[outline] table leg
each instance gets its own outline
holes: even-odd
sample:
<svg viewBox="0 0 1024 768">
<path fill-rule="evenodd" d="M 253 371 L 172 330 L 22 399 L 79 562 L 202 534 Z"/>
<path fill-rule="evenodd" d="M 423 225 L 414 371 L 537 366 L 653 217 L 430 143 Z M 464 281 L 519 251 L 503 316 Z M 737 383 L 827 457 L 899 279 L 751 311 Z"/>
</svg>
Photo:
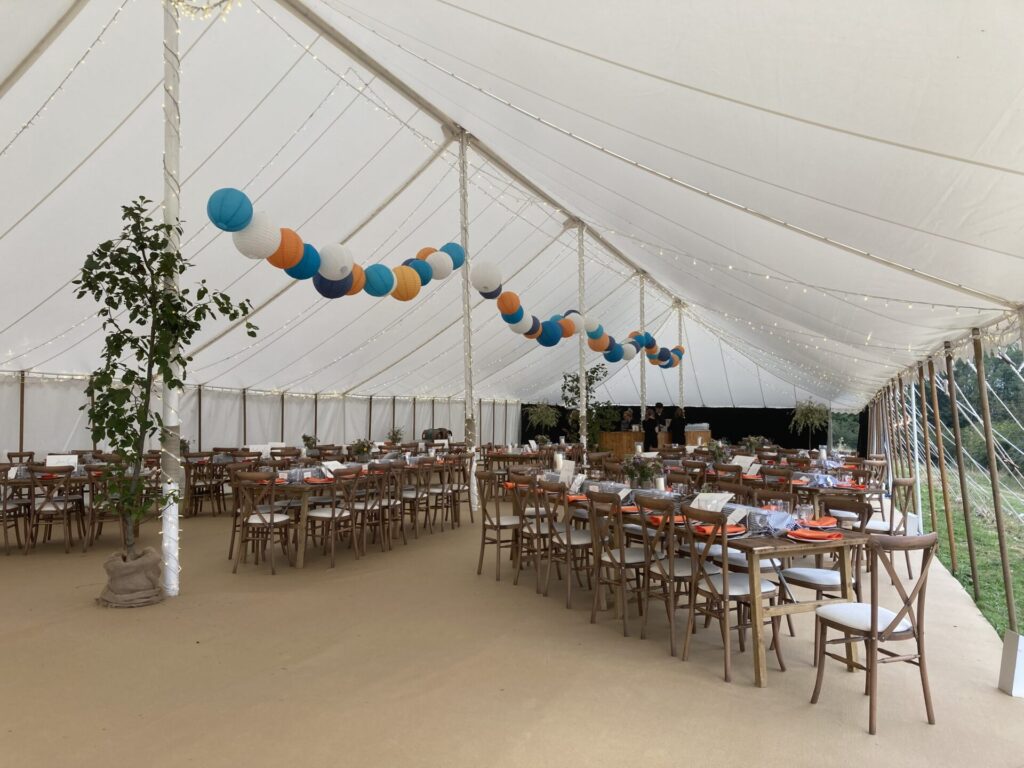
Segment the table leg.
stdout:
<svg viewBox="0 0 1024 768">
<path fill-rule="evenodd" d="M 767 687 L 766 653 L 763 634 L 764 625 L 763 606 L 760 590 L 761 575 L 760 570 L 760 558 L 754 551 L 748 551 L 747 560 L 750 591 L 750 606 L 752 645 L 754 665 L 755 685 L 759 687 Z M 723 569 L 723 576 L 728 577 L 728 571 Z"/>
<path fill-rule="evenodd" d="M 850 551 L 848 547 L 842 547 L 839 549 L 841 584 L 841 598 L 847 601 L 854 601 L 857 599 L 854 595 L 851 562 Z M 847 668 L 848 672 L 854 672 L 856 668 L 852 665 L 857 661 L 857 654 L 856 645 L 852 643 L 846 643 Z"/>
<path fill-rule="evenodd" d="M 295 567 L 301 570 L 304 566 L 304 559 L 306 546 L 307 530 L 308 504 L 308 494 L 304 492 L 301 496 L 301 500 L 299 520 L 299 529 L 296 536 L 297 545 L 296 543 Z"/>
</svg>

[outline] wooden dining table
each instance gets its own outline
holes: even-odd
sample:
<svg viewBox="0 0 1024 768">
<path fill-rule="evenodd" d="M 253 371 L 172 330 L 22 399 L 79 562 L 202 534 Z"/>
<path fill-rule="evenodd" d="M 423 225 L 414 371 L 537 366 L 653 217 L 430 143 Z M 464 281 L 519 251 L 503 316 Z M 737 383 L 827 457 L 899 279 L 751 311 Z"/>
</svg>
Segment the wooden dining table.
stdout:
<svg viewBox="0 0 1024 768">
<path fill-rule="evenodd" d="M 760 594 L 761 560 L 806 557 L 820 557 L 834 553 L 838 555 L 840 578 L 840 594 L 838 598 L 780 601 L 774 606 L 765 607 L 762 600 L 750 600 L 755 686 L 767 687 L 767 669 L 764 621 L 774 616 L 782 616 L 813 611 L 820 605 L 838 602 L 851 602 L 855 600 L 851 554 L 854 549 L 867 543 L 870 535 L 854 531 L 842 531 L 842 539 L 800 542 L 787 536 L 753 535 L 731 539 L 728 543 L 729 548 L 746 554 L 751 595 Z M 779 570 L 778 574 L 780 581 L 780 592 L 791 594 Z"/>
</svg>

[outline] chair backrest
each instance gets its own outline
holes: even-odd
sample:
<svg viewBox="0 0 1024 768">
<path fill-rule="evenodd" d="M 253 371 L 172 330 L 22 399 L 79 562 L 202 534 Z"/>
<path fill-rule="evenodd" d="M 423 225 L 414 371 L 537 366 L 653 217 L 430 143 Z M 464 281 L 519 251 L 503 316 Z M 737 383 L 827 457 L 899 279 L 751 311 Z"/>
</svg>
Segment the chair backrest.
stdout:
<svg viewBox="0 0 1024 768">
<path fill-rule="evenodd" d="M 483 517 L 483 522 L 488 525 L 497 525 L 500 515 L 500 506 L 498 490 L 498 475 L 493 471 L 479 468 L 476 473 L 477 492 L 479 508 Z M 493 499 L 495 509 L 492 514 L 491 505 Z"/>
<path fill-rule="evenodd" d="M 925 595 L 930 566 L 937 546 L 938 534 L 933 532 L 928 534 L 917 536 L 872 535 L 867 545 L 871 560 L 871 635 L 883 641 L 896 637 L 913 635 L 920 638 L 924 628 Z M 879 565 L 883 566 L 901 602 L 901 606 L 891 621 L 884 627 L 879 626 Z M 920 571 L 912 590 L 907 591 L 907 582 L 901 579 L 893 562 L 893 552 L 922 552 Z M 909 630 L 898 631 L 898 627 L 905 617 L 912 624 Z"/>
<path fill-rule="evenodd" d="M 847 495 L 832 495 L 822 494 L 817 501 L 823 516 L 831 516 L 834 511 L 841 511 L 850 512 L 858 515 L 858 523 L 855 530 L 864 531 L 873 513 L 873 509 L 869 503 Z"/>
<path fill-rule="evenodd" d="M 10 464 L 34 464 L 34 451 L 14 451 L 12 452 L 7 452 L 7 457 Z"/>
<path fill-rule="evenodd" d="M 586 493 L 588 501 L 588 513 L 595 558 L 600 559 L 603 552 L 610 551 L 618 551 L 618 563 L 625 563 L 625 548 L 626 536 L 622 528 L 622 500 L 619 494 L 591 490 Z"/>
<path fill-rule="evenodd" d="M 32 481 L 31 496 L 33 503 L 37 509 L 43 504 L 56 511 L 66 512 L 71 505 L 70 479 L 75 467 L 67 466 L 56 466 L 48 467 L 43 465 L 29 464 L 28 469 Z M 40 489 L 42 493 L 42 500 L 37 498 Z"/>
<path fill-rule="evenodd" d="M 768 489 L 754 489 L 754 503 L 759 506 L 772 501 L 780 501 L 788 503 L 790 512 L 795 509 L 798 499 L 796 494 L 784 491 Z"/>
<path fill-rule="evenodd" d="M 720 481 L 717 484 L 718 491 L 724 493 L 731 493 L 733 496 L 732 501 L 739 504 L 753 504 L 753 493 L 756 489 L 738 482 Z"/>
<path fill-rule="evenodd" d="M 811 466 L 811 459 L 807 457 L 794 456 L 787 457 L 787 465 L 796 470 L 803 471 L 809 470 Z"/>
<path fill-rule="evenodd" d="M 568 497 L 568 488 L 565 483 L 559 481 L 551 482 L 538 480 L 538 496 L 550 526 L 552 537 L 561 544 L 566 544 L 568 525 L 563 529 L 553 524 L 561 518 L 568 524 L 570 515 Z"/>
<path fill-rule="evenodd" d="M 784 467 L 762 467 L 761 473 L 764 479 L 764 485 L 767 490 L 780 490 L 788 493 L 792 493 L 793 485 L 793 472 L 792 468 Z"/>
<path fill-rule="evenodd" d="M 723 481 L 740 483 L 742 480 L 742 468 L 740 465 L 724 463 L 715 463 L 713 467 L 716 473 L 716 480 L 719 484 Z"/>
<path fill-rule="evenodd" d="M 763 450 L 756 452 L 757 461 L 763 465 L 773 464 L 779 459 L 779 454 L 775 452 Z"/>
<path fill-rule="evenodd" d="M 234 488 L 238 495 L 240 512 L 245 519 L 255 515 L 260 524 L 269 524 L 273 521 L 276 474 L 271 472 L 261 472 L 239 471 L 235 475 L 235 484 Z"/>
<path fill-rule="evenodd" d="M 844 465 L 856 468 L 863 468 L 866 459 L 854 456 L 843 456 L 842 462 Z"/>
<path fill-rule="evenodd" d="M 611 459 L 605 459 L 604 464 L 604 475 L 608 480 L 616 482 L 622 482 L 624 479 L 624 469 L 621 461 L 615 461 Z"/>
<path fill-rule="evenodd" d="M 510 473 L 509 479 L 512 483 L 513 510 L 516 515 L 522 518 L 525 522 L 532 521 L 535 525 L 539 525 L 542 510 L 537 497 L 537 485 L 534 476 Z"/>
<path fill-rule="evenodd" d="M 652 496 L 638 492 L 635 497 L 639 513 L 644 522 L 642 526 L 646 568 L 660 573 L 670 584 L 674 584 L 675 578 L 676 523 L 677 505 L 673 499 Z M 663 553 L 662 558 L 655 555 L 660 547 Z"/>
<path fill-rule="evenodd" d="M 691 492 L 700 492 L 706 482 L 707 472 L 707 464 L 703 461 L 684 459 L 680 463 L 681 469 L 690 477 L 689 484 Z"/>
<path fill-rule="evenodd" d="M 686 505 L 681 505 L 679 511 L 683 521 L 682 525 L 691 561 L 691 569 L 694 590 L 698 587 L 711 594 L 720 596 L 728 605 L 729 595 L 729 578 L 721 578 L 721 588 L 712 581 L 706 567 L 710 559 L 710 551 L 714 543 L 718 545 L 721 553 L 727 552 L 727 523 L 728 517 L 726 513 L 699 509 Z M 708 526 L 707 535 L 697 535 L 696 526 Z"/>
<path fill-rule="evenodd" d="M 915 491 L 915 479 L 913 475 L 909 477 L 895 478 L 892 482 L 892 494 L 893 510 L 891 514 L 900 513 L 900 518 L 895 526 L 895 530 L 906 530 L 908 514 L 917 514 L 917 497 Z"/>
<path fill-rule="evenodd" d="M 885 482 L 887 470 L 887 464 L 885 460 L 867 459 L 863 464 L 863 469 L 871 471 L 871 478 L 875 483 L 880 484 Z"/>
</svg>

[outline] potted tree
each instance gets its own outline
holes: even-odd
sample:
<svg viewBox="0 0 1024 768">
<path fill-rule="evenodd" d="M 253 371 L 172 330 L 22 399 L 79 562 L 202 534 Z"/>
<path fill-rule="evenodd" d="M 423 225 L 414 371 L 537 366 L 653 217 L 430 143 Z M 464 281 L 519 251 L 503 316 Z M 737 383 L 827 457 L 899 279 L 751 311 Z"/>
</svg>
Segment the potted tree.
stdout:
<svg viewBox="0 0 1024 768">
<path fill-rule="evenodd" d="M 404 435 L 403 429 L 397 427 L 393 428 L 387 433 L 386 438 L 387 442 L 392 445 L 400 445 Z"/>
<path fill-rule="evenodd" d="M 816 403 L 811 400 L 797 402 L 789 427 L 790 431 L 798 435 L 806 431 L 808 438 L 808 449 L 810 449 L 814 431 L 827 427 L 829 414 L 828 407 L 821 403 Z"/>
<path fill-rule="evenodd" d="M 318 449 L 317 451 L 318 440 L 315 435 L 303 434 L 301 438 L 304 446 L 306 457 L 312 457 L 320 455 Z"/>
<path fill-rule="evenodd" d="M 190 357 L 183 351 L 206 321 L 219 317 L 237 321 L 252 311 L 249 301 L 238 302 L 201 282 L 194 288 L 172 289 L 192 264 L 172 245 L 172 234 L 182 234 L 178 226 L 154 223 L 147 213 L 152 203 L 143 196 L 122 208 L 123 229 L 119 238 L 102 243 L 87 256 L 75 284 L 77 298 L 90 297 L 98 306 L 105 337 L 100 366 L 89 377 L 86 393 L 90 402 L 85 408 L 94 443 L 105 443 L 118 460 L 104 468 L 107 502 L 118 510 L 123 520 L 124 551 L 111 555 L 103 564 L 109 580 L 99 599 L 102 605 L 128 607 L 148 604 L 162 600 L 160 555 L 150 547 L 137 551 L 134 526 L 150 509 L 160 509 L 171 500 L 143 471 L 147 439 L 163 434 L 163 419 L 154 405 L 154 388 L 161 383 L 168 388 L 182 390 Z M 247 334 L 255 336 L 255 326 L 246 321 Z"/>
</svg>

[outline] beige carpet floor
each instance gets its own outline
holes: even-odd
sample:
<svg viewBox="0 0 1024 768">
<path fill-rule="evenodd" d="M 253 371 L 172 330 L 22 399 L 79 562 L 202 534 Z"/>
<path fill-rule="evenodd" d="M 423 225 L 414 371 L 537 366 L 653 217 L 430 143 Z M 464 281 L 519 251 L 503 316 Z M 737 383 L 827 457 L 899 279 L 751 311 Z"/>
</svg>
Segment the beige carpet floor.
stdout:
<svg viewBox="0 0 1024 768">
<path fill-rule="evenodd" d="M 235 576 L 226 557 L 229 521 L 210 517 L 182 522 L 182 595 L 157 607 L 127 611 L 101 609 L 92 602 L 104 583 L 101 562 L 113 547 L 110 539 L 87 554 L 64 554 L 61 545 L 46 545 L 30 556 L 0 556 L 0 764 L 7 766 L 241 766 L 666 766 L 742 764 L 764 766 L 1024 766 L 1024 704 L 996 690 L 1001 642 L 957 583 L 939 565 L 933 571 L 927 616 L 931 673 L 938 725 L 927 725 L 916 669 L 904 664 L 881 669 L 880 735 L 869 737 L 862 675 L 829 666 L 821 703 L 812 707 L 811 619 L 799 617 L 796 637 L 784 640 L 789 672 L 779 672 L 771 655 L 769 688 L 753 688 L 750 654 L 736 654 L 734 683 L 723 683 L 717 631 L 699 631 L 688 663 L 669 657 L 665 617 L 656 613 L 650 638 L 624 637 L 610 613 L 589 625 L 589 593 L 580 592 L 573 610 L 565 610 L 561 591 L 546 600 L 534 593 L 532 573 L 514 588 L 509 577 L 495 583 L 490 560 L 483 576 L 475 575 L 479 525 L 427 536 L 385 555 L 375 550 L 357 563 L 346 551 L 333 571 L 318 553 L 311 553 L 304 571 L 243 565 Z M 157 525 L 147 525 L 142 538 L 157 543 Z"/>
</svg>

